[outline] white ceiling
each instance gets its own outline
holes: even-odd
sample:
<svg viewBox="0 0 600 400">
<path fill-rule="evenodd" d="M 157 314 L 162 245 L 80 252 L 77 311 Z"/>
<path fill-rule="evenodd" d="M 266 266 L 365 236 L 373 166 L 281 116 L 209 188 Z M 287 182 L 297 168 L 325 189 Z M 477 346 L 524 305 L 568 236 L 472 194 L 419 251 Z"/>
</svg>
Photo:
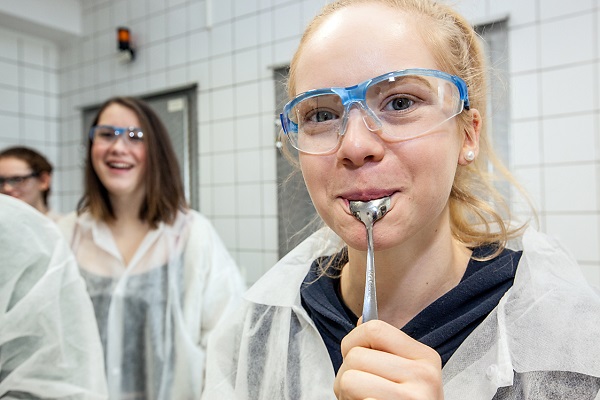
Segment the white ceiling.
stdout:
<svg viewBox="0 0 600 400">
<path fill-rule="evenodd" d="M 82 32 L 82 0 L 0 0 L 0 27 L 4 27 L 10 29 L 19 31 L 39 37 L 42 37 L 60 43 L 80 36 Z"/>
</svg>

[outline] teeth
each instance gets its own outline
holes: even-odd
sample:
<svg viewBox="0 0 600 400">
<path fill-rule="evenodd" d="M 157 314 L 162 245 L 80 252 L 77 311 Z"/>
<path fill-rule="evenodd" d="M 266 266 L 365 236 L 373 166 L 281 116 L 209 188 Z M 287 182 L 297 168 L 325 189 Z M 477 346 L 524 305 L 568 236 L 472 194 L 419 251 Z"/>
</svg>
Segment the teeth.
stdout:
<svg viewBox="0 0 600 400">
<path fill-rule="evenodd" d="M 131 166 L 130 164 L 122 163 L 109 163 L 108 165 L 113 168 L 117 168 L 122 169 L 130 168 Z"/>
</svg>

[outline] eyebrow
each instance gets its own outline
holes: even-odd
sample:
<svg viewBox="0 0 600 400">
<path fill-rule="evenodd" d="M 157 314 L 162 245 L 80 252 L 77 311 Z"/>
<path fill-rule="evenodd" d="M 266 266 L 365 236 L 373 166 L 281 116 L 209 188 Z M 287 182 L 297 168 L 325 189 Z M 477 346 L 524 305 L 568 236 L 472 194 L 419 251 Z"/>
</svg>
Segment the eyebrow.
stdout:
<svg viewBox="0 0 600 400">
<path fill-rule="evenodd" d="M 413 75 L 402 75 L 398 76 L 393 76 L 388 78 L 386 82 L 396 82 L 409 81 L 409 83 L 413 80 L 425 83 L 430 89 L 433 89 L 430 80 L 423 76 Z M 383 82 L 385 81 L 380 81 Z"/>
</svg>

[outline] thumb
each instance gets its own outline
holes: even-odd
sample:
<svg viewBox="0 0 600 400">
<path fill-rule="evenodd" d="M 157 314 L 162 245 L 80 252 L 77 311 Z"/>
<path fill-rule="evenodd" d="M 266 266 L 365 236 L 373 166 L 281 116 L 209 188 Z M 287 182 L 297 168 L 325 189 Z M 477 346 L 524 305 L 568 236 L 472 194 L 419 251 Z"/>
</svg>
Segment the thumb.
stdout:
<svg viewBox="0 0 600 400">
<path fill-rule="evenodd" d="M 361 325 L 363 322 L 363 318 L 362 316 L 360 317 L 359 318 L 357 322 L 357 326 L 356 324 L 357 327 Z"/>
</svg>

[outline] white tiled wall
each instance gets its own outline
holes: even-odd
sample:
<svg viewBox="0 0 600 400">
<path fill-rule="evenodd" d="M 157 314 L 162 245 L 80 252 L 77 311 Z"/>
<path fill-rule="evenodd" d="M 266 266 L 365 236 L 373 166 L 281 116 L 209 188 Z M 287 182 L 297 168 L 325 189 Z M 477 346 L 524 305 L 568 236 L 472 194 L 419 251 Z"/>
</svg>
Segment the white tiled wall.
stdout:
<svg viewBox="0 0 600 400">
<path fill-rule="evenodd" d="M 277 217 L 275 151 L 273 144 L 275 106 L 272 68 L 288 64 L 303 28 L 326 0 L 83 0 L 83 38 L 59 48 L 50 43 L 1 30 L 0 36 L 0 145 L 21 141 L 44 147 L 59 167 L 61 178 L 55 196 L 63 213 L 73 208 L 81 192 L 82 127 L 79 107 L 98 103 L 115 94 L 149 94 L 190 83 L 198 83 L 198 118 L 201 209 L 212 221 L 251 282 L 261 275 L 277 259 Z M 508 44 L 511 168 L 522 181 L 539 210 L 540 228 L 559 237 L 578 259 L 591 281 L 600 285 L 600 43 L 599 0 L 461 0 L 458 6 L 473 23 L 485 23 L 508 17 L 509 40 Z M 133 64 L 120 64 L 116 59 L 115 27 L 126 24 L 132 31 L 139 55 Z"/>
<path fill-rule="evenodd" d="M 26 145 L 43 153 L 53 165 L 59 165 L 58 144 L 59 116 L 58 47 L 55 43 L 0 27 L 0 149 L 15 145 Z M 50 207 L 57 206 L 57 197 L 50 197 Z M 56 184 L 60 185 L 60 178 L 56 177 Z"/>
<path fill-rule="evenodd" d="M 251 283 L 277 261 L 277 196 L 274 137 L 274 88 L 272 68 L 288 62 L 306 21 L 325 1 L 201 0 L 83 0 L 83 37 L 77 42 L 62 49 L 60 66 L 62 141 L 63 169 L 74 182 L 81 182 L 80 164 L 83 157 L 80 108 L 86 105 L 97 104 L 110 96 L 123 94 L 142 95 L 192 83 L 198 84 L 198 115 L 200 184 L 199 191 L 201 212 L 210 218 Z M 137 59 L 132 64 L 121 64 L 116 59 L 114 32 L 118 24 L 131 28 L 137 50 Z M 59 195 L 63 212 L 73 209 L 81 193 L 78 184 L 60 186 Z"/>
<path fill-rule="evenodd" d="M 499 16 L 509 16 L 509 45 L 511 124 L 511 169 L 519 178 L 531 195 L 538 209 L 541 229 L 560 238 L 561 242 L 575 255 L 589 279 L 596 284 L 600 284 L 600 38 L 600 2 L 596 0 L 578 0 L 567 2 L 561 0 L 521 1 L 470 0 L 460 4 L 474 22 L 489 22 Z M 470 5 L 477 2 L 478 8 Z"/>
</svg>

